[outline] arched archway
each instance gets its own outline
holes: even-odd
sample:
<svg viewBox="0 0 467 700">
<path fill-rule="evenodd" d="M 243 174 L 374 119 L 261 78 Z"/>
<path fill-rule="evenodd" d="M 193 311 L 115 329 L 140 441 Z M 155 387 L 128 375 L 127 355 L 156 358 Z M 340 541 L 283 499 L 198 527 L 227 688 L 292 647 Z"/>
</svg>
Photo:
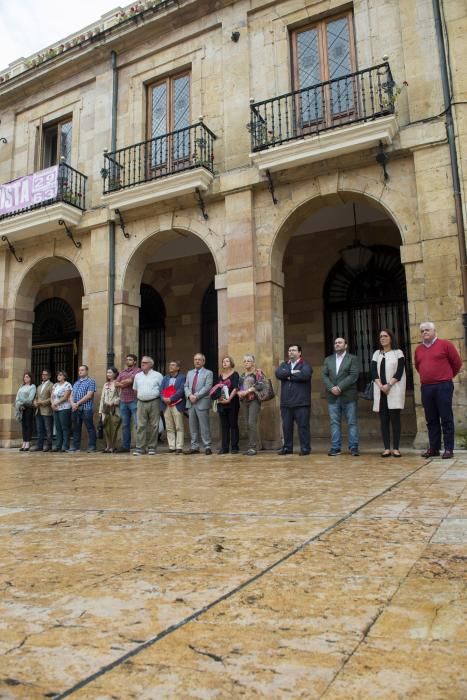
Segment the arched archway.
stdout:
<svg viewBox="0 0 467 700">
<path fill-rule="evenodd" d="M 135 352 L 139 344 L 139 352 L 153 356 L 161 372 L 171 359 L 179 360 L 185 370 L 192 365 L 193 354 L 203 346 L 202 331 L 202 318 L 203 298 L 207 288 L 211 285 L 214 295 L 218 295 L 212 284 L 217 271 L 216 262 L 210 249 L 199 235 L 178 229 L 158 231 L 148 236 L 138 245 L 121 270 L 121 280 L 126 286 L 121 293 L 121 302 L 116 305 L 116 345 L 117 355 L 123 357 L 128 352 Z"/>
<path fill-rule="evenodd" d="M 287 343 L 296 342 L 302 345 L 304 354 L 315 368 L 312 403 L 314 435 L 328 437 L 329 431 L 326 400 L 320 376 L 320 370 L 325 356 L 333 352 L 332 339 L 338 335 L 346 335 L 351 351 L 359 355 L 361 363 L 360 389 L 368 378 L 369 362 L 377 344 L 376 334 L 379 326 L 393 328 L 405 350 L 411 378 L 407 293 L 404 268 L 401 262 L 400 249 L 402 241 L 399 229 L 380 203 L 376 208 L 372 200 L 359 194 L 356 202 L 340 193 L 311 200 L 292 212 L 275 237 L 276 250 L 271 251 L 270 258 L 276 265 L 280 263 L 283 276 L 282 309 L 278 305 L 277 312 L 282 311 L 283 325 L 282 354 Z M 347 268 L 341 253 L 357 239 L 372 251 L 372 258 L 365 270 L 352 272 Z M 362 436 L 378 434 L 379 426 L 368 404 L 361 405 Z M 415 433 L 415 418 L 412 392 L 407 400 L 403 425 L 406 435 Z M 353 215 L 355 203 L 356 220 Z"/>
</svg>

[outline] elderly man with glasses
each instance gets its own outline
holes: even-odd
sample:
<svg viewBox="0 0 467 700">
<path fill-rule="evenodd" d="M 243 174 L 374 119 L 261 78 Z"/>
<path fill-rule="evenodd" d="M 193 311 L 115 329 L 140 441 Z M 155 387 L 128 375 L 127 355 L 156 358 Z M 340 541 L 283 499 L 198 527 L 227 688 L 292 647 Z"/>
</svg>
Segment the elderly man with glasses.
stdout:
<svg viewBox="0 0 467 700">
<path fill-rule="evenodd" d="M 453 457 L 454 443 L 454 423 L 452 403 L 454 389 L 453 380 L 460 370 L 462 365 L 461 357 L 455 347 L 450 341 L 441 339 L 437 337 L 435 325 L 431 322 L 423 322 L 420 326 L 422 341 L 415 351 L 415 367 L 420 376 L 421 386 L 421 396 L 427 424 L 429 440 L 429 448 L 421 455 L 426 458 L 440 456 L 441 442 L 441 432 L 443 433 L 444 447 L 443 459 L 449 459 Z"/>
</svg>

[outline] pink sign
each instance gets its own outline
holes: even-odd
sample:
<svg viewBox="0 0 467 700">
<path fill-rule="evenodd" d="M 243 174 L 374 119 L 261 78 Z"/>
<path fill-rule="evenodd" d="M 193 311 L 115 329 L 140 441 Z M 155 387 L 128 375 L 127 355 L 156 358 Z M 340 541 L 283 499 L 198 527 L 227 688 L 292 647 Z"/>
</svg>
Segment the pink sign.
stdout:
<svg viewBox="0 0 467 700">
<path fill-rule="evenodd" d="M 52 200 L 57 197 L 58 185 L 58 172 L 59 166 L 56 165 L 33 174 L 22 177 L 10 182 L 0 185 L 0 216 L 17 213 L 48 200 Z"/>
</svg>

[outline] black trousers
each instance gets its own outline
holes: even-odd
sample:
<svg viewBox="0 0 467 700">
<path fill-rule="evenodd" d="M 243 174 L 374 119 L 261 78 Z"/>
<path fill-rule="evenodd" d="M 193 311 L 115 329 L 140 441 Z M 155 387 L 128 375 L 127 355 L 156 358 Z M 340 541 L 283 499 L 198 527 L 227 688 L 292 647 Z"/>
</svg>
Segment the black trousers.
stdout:
<svg viewBox="0 0 467 700">
<path fill-rule="evenodd" d="M 455 434 L 452 405 L 454 386 L 452 381 L 445 381 L 437 384 L 429 385 L 422 385 L 421 390 L 422 403 L 424 408 L 429 438 L 429 444 L 431 449 L 440 451 L 441 446 L 441 429 L 443 434 L 445 450 L 453 451 Z"/>
<path fill-rule="evenodd" d="M 284 443 L 283 448 L 290 452 L 293 452 L 293 443 L 294 421 L 297 425 L 301 451 L 307 453 L 311 452 L 310 423 L 310 406 L 287 407 L 281 406 L 281 412 Z"/>
<path fill-rule="evenodd" d="M 393 444 L 393 449 L 398 450 L 400 446 L 401 423 L 400 419 L 401 409 L 389 409 L 388 406 L 387 395 L 381 392 L 380 397 L 380 405 L 379 410 L 382 436 L 385 450 L 390 450 L 390 427 L 392 428 Z"/>
<path fill-rule="evenodd" d="M 221 435 L 222 437 L 221 448 L 224 452 L 230 449 L 239 451 L 239 428 L 238 426 L 239 400 L 232 402 L 228 407 L 218 404 L 218 411 L 221 427 Z"/>
<path fill-rule="evenodd" d="M 22 413 L 22 436 L 24 442 L 30 442 L 32 438 L 34 420 L 35 408 L 26 405 Z"/>
</svg>

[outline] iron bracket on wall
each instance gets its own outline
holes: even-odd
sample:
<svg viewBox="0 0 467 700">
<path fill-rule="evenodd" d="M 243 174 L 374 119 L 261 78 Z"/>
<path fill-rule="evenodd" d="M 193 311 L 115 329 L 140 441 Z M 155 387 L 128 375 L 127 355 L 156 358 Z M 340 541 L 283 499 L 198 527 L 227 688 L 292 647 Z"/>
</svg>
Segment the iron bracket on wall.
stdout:
<svg viewBox="0 0 467 700">
<path fill-rule="evenodd" d="M 76 248 L 81 248 L 82 245 L 80 241 L 76 241 L 71 230 L 63 219 L 58 219 L 58 224 L 64 227 L 66 231 L 66 235 L 70 238 Z"/>
<path fill-rule="evenodd" d="M 2 235 L 1 240 L 7 243 L 9 249 L 11 254 L 13 255 L 18 263 L 22 263 L 23 262 L 23 258 L 16 255 L 15 247 L 13 246 L 9 240 L 6 235 Z"/>
<path fill-rule="evenodd" d="M 196 188 L 197 202 L 198 206 L 200 209 L 205 220 L 208 220 L 208 214 L 206 210 L 205 204 L 201 194 L 200 188 Z"/>
<path fill-rule="evenodd" d="M 381 140 L 379 146 L 379 150 L 376 156 L 376 160 L 378 164 L 382 167 L 384 176 L 384 180 L 386 183 L 389 179 L 389 175 L 386 169 L 386 165 L 389 159 L 384 150 L 384 146 Z"/>
<path fill-rule="evenodd" d="M 119 219 L 119 225 L 122 231 L 125 238 L 128 239 L 130 238 L 130 234 L 126 230 L 124 221 L 121 213 L 119 209 L 115 209 L 115 213 L 118 215 Z"/>
<path fill-rule="evenodd" d="M 6 144 L 7 144 L 7 139 L 4 137 L 0 137 L 0 142 Z M 1 121 L 0 119 L 0 123 L 1 125 Z"/>
<path fill-rule="evenodd" d="M 273 183 L 271 175 L 269 170 L 266 170 L 266 174 L 268 182 L 268 189 L 271 195 L 274 206 L 275 205 L 279 202 L 278 201 L 275 195 L 274 183 Z"/>
</svg>

